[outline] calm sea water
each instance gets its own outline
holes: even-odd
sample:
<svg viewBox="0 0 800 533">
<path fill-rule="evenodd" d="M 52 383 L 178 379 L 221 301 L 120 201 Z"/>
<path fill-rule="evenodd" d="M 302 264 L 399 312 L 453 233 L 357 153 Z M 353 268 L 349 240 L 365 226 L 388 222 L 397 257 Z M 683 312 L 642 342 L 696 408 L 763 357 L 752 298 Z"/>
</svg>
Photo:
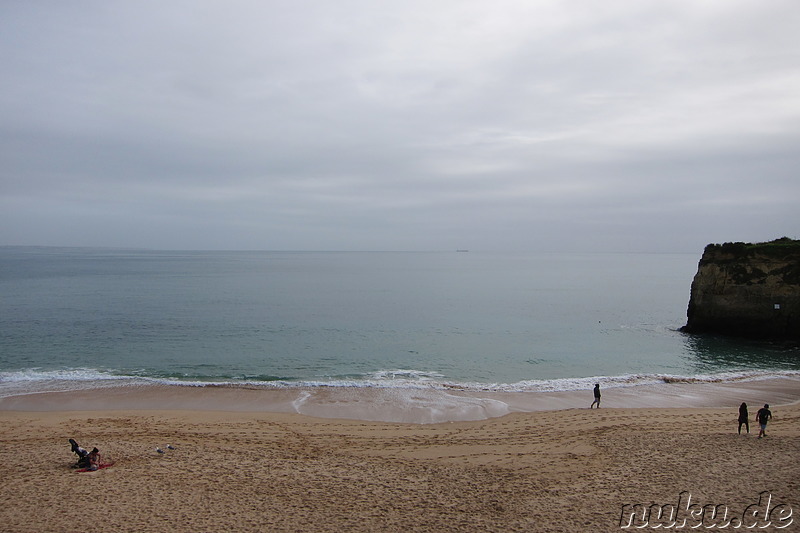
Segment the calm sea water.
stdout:
<svg viewBox="0 0 800 533">
<path fill-rule="evenodd" d="M 517 390 L 564 390 L 583 387 L 601 376 L 605 383 L 633 384 L 673 377 L 706 380 L 800 373 L 798 348 L 680 334 L 699 255 L 494 253 L 182 252 L 11 247 L 0 247 L 0 395 L 24 391 L 76 388 L 99 382 L 152 381 L 179 384 L 242 383 L 273 387 L 304 386 L 457 386 Z"/>
</svg>

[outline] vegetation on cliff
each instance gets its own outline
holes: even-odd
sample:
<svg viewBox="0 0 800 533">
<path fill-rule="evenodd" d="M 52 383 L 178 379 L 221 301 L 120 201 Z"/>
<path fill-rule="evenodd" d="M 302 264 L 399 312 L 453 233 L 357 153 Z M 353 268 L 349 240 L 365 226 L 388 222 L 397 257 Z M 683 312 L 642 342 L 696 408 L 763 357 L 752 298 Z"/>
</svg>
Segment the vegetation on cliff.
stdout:
<svg viewBox="0 0 800 533">
<path fill-rule="evenodd" d="M 700 262 L 700 268 L 705 264 L 712 263 L 725 266 L 728 274 L 734 283 L 747 285 L 762 284 L 767 281 L 768 276 L 779 276 L 783 284 L 800 285 L 800 240 L 795 240 L 785 237 L 771 241 L 760 243 L 745 243 L 741 242 L 718 244 L 709 244 L 705 249 Z M 767 273 L 762 265 L 774 266 Z"/>
<path fill-rule="evenodd" d="M 757 254 L 773 257 L 783 258 L 788 255 L 795 254 L 800 252 L 800 240 L 792 239 L 788 237 L 784 237 L 771 241 L 759 243 L 729 242 L 722 244 L 710 244 L 706 246 L 705 252 L 715 252 L 726 253 L 738 256 L 751 256 Z"/>
</svg>

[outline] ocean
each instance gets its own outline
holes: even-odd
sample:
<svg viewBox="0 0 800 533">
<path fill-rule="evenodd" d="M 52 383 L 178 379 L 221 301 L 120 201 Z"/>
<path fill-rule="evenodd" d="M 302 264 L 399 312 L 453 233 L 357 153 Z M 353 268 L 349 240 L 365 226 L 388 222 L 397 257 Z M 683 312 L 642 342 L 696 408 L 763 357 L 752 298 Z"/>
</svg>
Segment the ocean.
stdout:
<svg viewBox="0 0 800 533">
<path fill-rule="evenodd" d="M 668 381 L 723 381 L 800 375 L 800 354 L 796 346 L 684 334 L 677 330 L 685 323 L 691 283 L 701 254 L 492 253 L 482 252 L 266 252 L 167 251 L 31 247 L 0 247 L 0 397 L 24 393 L 150 383 L 174 386 L 319 387 L 382 387 L 453 388 L 507 391 L 550 391 L 588 389 L 599 379 L 609 388 Z"/>
</svg>

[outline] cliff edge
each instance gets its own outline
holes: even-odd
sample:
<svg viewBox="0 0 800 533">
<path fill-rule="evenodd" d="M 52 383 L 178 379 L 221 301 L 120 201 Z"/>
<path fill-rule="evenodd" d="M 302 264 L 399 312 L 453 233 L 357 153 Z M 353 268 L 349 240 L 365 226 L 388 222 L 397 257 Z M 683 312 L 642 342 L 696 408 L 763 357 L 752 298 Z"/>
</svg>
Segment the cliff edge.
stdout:
<svg viewBox="0 0 800 533">
<path fill-rule="evenodd" d="M 706 247 L 698 266 L 698 270 L 691 285 L 691 293 L 687 313 L 687 323 L 681 330 L 690 333 L 714 333 L 751 338 L 800 340 L 800 241 L 784 238 L 769 242 L 753 244 L 739 243 L 711 244 Z"/>
</svg>

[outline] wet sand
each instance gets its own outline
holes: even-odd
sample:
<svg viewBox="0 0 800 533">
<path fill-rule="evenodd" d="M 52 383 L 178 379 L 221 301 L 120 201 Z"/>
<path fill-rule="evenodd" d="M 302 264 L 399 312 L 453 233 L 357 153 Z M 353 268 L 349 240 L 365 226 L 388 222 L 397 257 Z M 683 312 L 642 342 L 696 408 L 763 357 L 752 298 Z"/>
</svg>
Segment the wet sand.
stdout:
<svg viewBox="0 0 800 533">
<path fill-rule="evenodd" d="M 592 391 L 520 392 L 450 388 L 386 388 L 362 387 L 269 388 L 257 387 L 136 385 L 62 392 L 44 392 L 4 397 L 0 398 L 0 410 L 37 411 L 144 410 L 185 410 L 293 413 L 316 417 L 422 424 L 489 419 L 517 412 L 533 412 L 588 407 L 593 400 Z M 724 407 L 737 406 L 743 401 L 753 405 L 766 403 L 790 403 L 800 400 L 800 378 L 784 378 L 721 382 L 685 382 L 663 383 L 603 389 L 602 404 L 603 408 L 648 407 Z"/>
<path fill-rule="evenodd" d="M 800 513 L 800 380 L 784 379 L 731 384 L 665 384 L 639 390 L 611 389 L 603 392 L 603 408 L 590 410 L 591 392 L 516 394 L 448 392 L 481 410 L 456 408 L 445 415 L 486 414 L 488 404 L 503 416 L 422 424 L 364 420 L 363 413 L 393 412 L 391 394 L 370 398 L 382 402 L 370 410 L 363 394 L 339 395 L 340 391 L 317 391 L 321 396 L 297 396 L 305 391 L 283 391 L 267 399 L 257 391 L 226 389 L 110 390 L 7 398 L 0 401 L 0 455 L 6 468 L 0 490 L 4 503 L 0 512 L 0 532 L 169 531 L 619 531 L 623 505 L 677 504 L 682 492 L 691 494 L 691 503 L 723 505 L 736 520 L 768 490 L 773 508 L 781 504 Z M 75 473 L 68 438 L 88 447 L 96 446 L 116 464 L 99 472 Z M 774 416 L 765 439 L 756 439 L 755 411 L 769 401 Z M 743 400 L 750 405 L 751 435 L 736 434 L 737 407 Z M 771 527 L 793 522 L 779 531 L 797 531 L 800 521 L 774 512 Z M 423 409 L 414 416 L 434 419 L 423 395 L 403 405 Z"/>
</svg>

